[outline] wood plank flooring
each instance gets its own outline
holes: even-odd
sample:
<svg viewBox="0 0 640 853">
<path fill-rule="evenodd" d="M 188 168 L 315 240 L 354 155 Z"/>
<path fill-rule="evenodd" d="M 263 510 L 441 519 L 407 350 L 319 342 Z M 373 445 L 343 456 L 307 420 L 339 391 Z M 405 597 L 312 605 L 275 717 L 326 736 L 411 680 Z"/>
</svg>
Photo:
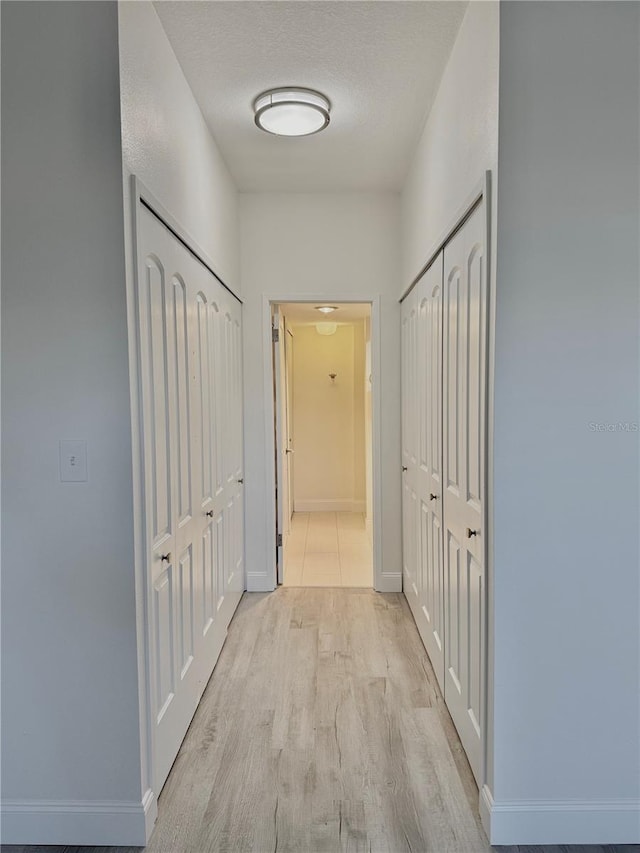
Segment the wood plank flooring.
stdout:
<svg viewBox="0 0 640 853">
<path fill-rule="evenodd" d="M 147 853 L 320 852 L 477 853 L 491 850 L 481 828 L 477 811 L 477 790 L 403 595 L 381 595 L 365 589 L 289 589 L 269 594 L 245 594 L 229 630 L 229 637 L 159 800 L 159 817 Z M 632 847 L 597 846 L 497 848 L 507 853 L 611 853 Z M 3 853 L 133 853 L 134 848 L 2 847 Z"/>
</svg>

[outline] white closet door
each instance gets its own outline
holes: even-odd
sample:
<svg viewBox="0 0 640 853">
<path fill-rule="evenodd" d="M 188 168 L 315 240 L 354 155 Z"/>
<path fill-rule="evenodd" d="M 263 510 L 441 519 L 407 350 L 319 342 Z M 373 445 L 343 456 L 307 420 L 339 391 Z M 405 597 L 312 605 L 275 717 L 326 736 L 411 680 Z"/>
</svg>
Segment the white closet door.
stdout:
<svg viewBox="0 0 640 853">
<path fill-rule="evenodd" d="M 178 242 L 167 240 L 167 231 L 153 215 L 143 209 L 139 219 L 139 262 L 138 299 L 147 553 L 148 602 L 151 702 L 154 712 L 154 783 L 160 787 L 166 777 L 193 712 L 193 696 L 198 694 L 196 616 L 199 590 L 196 573 L 201 554 L 192 489 L 193 440 L 189 300 L 190 269 L 183 261 Z"/>
<path fill-rule="evenodd" d="M 195 286 L 193 309 L 195 323 L 193 344 L 194 366 L 193 370 L 195 411 L 195 444 L 197 449 L 194 482 L 195 495 L 194 502 L 199 522 L 199 539 L 200 547 L 197 573 L 200 593 L 196 619 L 200 641 L 207 640 L 214 623 L 217 593 L 216 564 L 218 560 L 218 549 L 223 545 L 220 502 L 219 469 L 216 463 L 217 452 L 215 430 L 215 412 L 214 361 L 212 355 L 216 332 L 215 321 L 219 309 L 212 302 L 212 294 L 202 287 L 201 275 L 198 270 L 198 276 L 191 286 Z"/>
<path fill-rule="evenodd" d="M 418 369 L 417 334 L 418 313 L 417 304 L 417 293 L 415 289 L 403 301 L 401 311 L 401 375 L 402 379 L 401 396 L 402 418 L 402 511 L 403 533 L 403 588 L 414 614 L 419 607 L 418 570 L 419 554 L 417 475 L 417 443 L 419 428 L 419 399 L 416 386 Z"/>
<path fill-rule="evenodd" d="M 161 790 L 226 636 L 226 629 L 243 589 L 242 504 L 240 485 L 242 466 L 242 421 L 239 306 L 214 277 L 152 213 L 140 205 L 138 219 L 138 300 L 140 375 L 147 567 L 148 653 L 152 717 L 152 772 L 155 793 Z"/>
<path fill-rule="evenodd" d="M 477 781 L 481 785 L 483 716 L 482 693 L 484 652 L 485 588 L 485 531 L 484 527 L 486 374 L 487 370 L 487 293 L 484 228 L 484 208 L 480 204 L 444 248 L 444 490 L 445 582 L 445 698 Z"/>
<path fill-rule="evenodd" d="M 443 541 L 442 460 L 442 294 L 443 257 L 441 252 L 417 285 L 417 380 L 415 390 L 418 399 L 417 488 L 419 507 L 419 550 L 420 560 L 417 568 L 420 611 L 425 621 L 419 626 L 440 687 L 444 692 L 444 636 Z"/>
</svg>

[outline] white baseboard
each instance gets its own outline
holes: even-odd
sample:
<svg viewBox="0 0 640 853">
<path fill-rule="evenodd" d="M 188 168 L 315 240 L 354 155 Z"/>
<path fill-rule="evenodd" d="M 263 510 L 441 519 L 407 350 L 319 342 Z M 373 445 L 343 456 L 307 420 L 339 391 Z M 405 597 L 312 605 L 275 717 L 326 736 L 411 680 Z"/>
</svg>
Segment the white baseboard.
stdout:
<svg viewBox="0 0 640 853">
<path fill-rule="evenodd" d="M 158 810 L 157 799 L 154 793 L 151 789 L 148 789 L 142 801 L 145 817 L 145 834 L 146 838 L 145 845 L 149 840 L 158 816 Z"/>
<path fill-rule="evenodd" d="M 245 576 L 247 592 L 270 592 L 274 591 L 274 586 L 272 580 L 268 577 L 266 573 L 251 572 L 247 572 Z"/>
<path fill-rule="evenodd" d="M 633 800 L 591 801 L 574 800 L 558 801 L 494 801 L 490 790 L 484 785 L 480 795 L 480 812 L 482 823 L 492 845 L 616 845 L 640 843 L 640 801 Z"/>
<path fill-rule="evenodd" d="M 127 846 L 138 847 L 145 846 L 151 834 L 157 815 L 157 802 L 153 792 L 148 791 L 141 802 L 115 801 L 68 801 L 4 800 L 0 810 L 2 817 L 0 839 L 2 844 L 15 845 Z"/>
<path fill-rule="evenodd" d="M 329 499 L 296 499 L 294 503 L 294 512 L 353 512 L 364 513 L 366 508 L 365 501 L 359 500 Z"/>
<path fill-rule="evenodd" d="M 493 805 L 493 799 L 491 791 L 485 783 L 480 790 L 479 803 L 479 811 L 482 825 L 486 835 L 490 840 L 491 834 L 491 812 Z"/>
<path fill-rule="evenodd" d="M 402 592 L 402 574 L 399 572 L 395 573 L 382 573 L 378 583 L 376 583 L 375 588 L 376 592 L 389 593 L 397 593 Z"/>
</svg>

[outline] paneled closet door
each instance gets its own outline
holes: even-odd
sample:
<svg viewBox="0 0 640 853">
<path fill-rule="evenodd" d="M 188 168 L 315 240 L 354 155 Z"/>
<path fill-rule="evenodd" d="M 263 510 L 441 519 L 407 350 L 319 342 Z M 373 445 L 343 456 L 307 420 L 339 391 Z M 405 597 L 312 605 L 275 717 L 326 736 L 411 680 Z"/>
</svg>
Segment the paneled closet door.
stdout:
<svg viewBox="0 0 640 853">
<path fill-rule="evenodd" d="M 487 289 L 483 206 L 479 205 L 444 248 L 444 455 L 445 617 L 445 698 L 478 784 L 482 784 L 483 679 L 484 675 L 485 575 L 485 431 L 487 358 Z"/>
<path fill-rule="evenodd" d="M 417 474 L 419 418 L 419 396 L 417 390 L 418 355 L 417 344 L 417 331 L 418 317 L 417 294 L 415 288 L 403 301 L 401 309 L 401 373 L 402 379 L 401 396 L 402 418 L 402 510 L 403 532 L 403 587 L 413 611 L 419 606 L 419 573 L 417 569 L 419 561 Z"/>
<path fill-rule="evenodd" d="M 174 507 L 175 457 L 174 428 L 171 422 L 176 403 L 175 375 L 172 368 L 175 362 L 175 340 L 168 332 L 173 326 L 172 287 L 170 281 L 170 262 L 165 253 L 153 252 L 155 223 L 151 215 L 145 212 L 139 224 L 138 314 L 139 324 L 141 395 L 145 481 L 145 518 L 147 554 L 147 604 L 150 629 L 149 652 L 154 661 L 150 673 L 150 703 L 152 707 L 156 731 L 162 732 L 162 740 L 167 742 L 179 724 L 178 684 L 176 658 L 177 635 L 175 622 L 179 598 L 176 577 L 176 516 Z M 163 766 L 169 761 L 165 754 L 158 754 L 158 760 Z"/>
<path fill-rule="evenodd" d="M 198 641 L 197 622 L 202 600 L 202 586 L 199 571 L 203 558 L 198 507 L 194 500 L 193 468 L 198 446 L 198 430 L 194 420 L 193 299 L 196 262 L 153 214 L 141 207 L 138 222 L 138 307 L 147 554 L 150 684 L 154 722 L 153 741 L 153 775 L 155 790 L 160 791 L 199 699 L 203 656 Z"/>
<path fill-rule="evenodd" d="M 419 555 L 418 574 L 419 606 L 425 621 L 421 626 L 425 644 L 440 687 L 444 691 L 444 631 L 442 453 L 442 294 L 443 256 L 441 252 L 417 285 L 417 348 L 418 364 L 416 388 L 419 402 L 417 456 L 417 491 L 419 506 Z"/>
<path fill-rule="evenodd" d="M 199 510 L 202 559 L 199 568 L 199 579 L 202 592 L 198 624 L 206 649 L 206 658 L 215 660 L 225 636 L 226 629 L 244 587 L 243 510 L 242 488 L 243 480 L 241 334 L 241 305 L 195 258 L 197 269 L 195 273 L 193 350 L 194 356 L 194 385 L 197 461 L 194 479 L 195 494 L 194 503 Z"/>
<path fill-rule="evenodd" d="M 216 644 L 214 626 L 222 590 L 221 575 L 222 554 L 224 549 L 221 453 L 218 440 L 220 403 L 219 399 L 219 321 L 220 309 L 218 289 L 207 282 L 208 272 L 195 260 L 196 266 L 193 282 L 193 384 L 196 457 L 194 472 L 194 503 L 198 516 L 199 537 L 201 558 L 198 565 L 198 584 L 200 592 L 196 620 L 199 640 L 205 647 Z"/>
<path fill-rule="evenodd" d="M 227 628 L 244 586 L 243 560 L 241 306 L 202 263 L 142 204 L 138 216 L 138 307 L 147 566 L 147 608 L 149 616 L 149 675 L 152 711 L 152 769 L 154 792 L 160 793 L 224 641 Z"/>
</svg>

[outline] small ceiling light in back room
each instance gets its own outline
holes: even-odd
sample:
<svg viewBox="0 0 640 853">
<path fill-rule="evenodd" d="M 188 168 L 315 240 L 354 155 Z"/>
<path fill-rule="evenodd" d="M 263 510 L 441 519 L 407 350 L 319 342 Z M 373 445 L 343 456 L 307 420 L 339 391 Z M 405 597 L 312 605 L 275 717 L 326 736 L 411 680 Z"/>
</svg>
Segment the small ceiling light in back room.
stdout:
<svg viewBox="0 0 640 853">
<path fill-rule="evenodd" d="M 318 132 L 329 126 L 331 102 L 322 94 L 313 90 L 297 87 L 283 87 L 265 91 L 256 98 L 253 104 L 256 125 L 261 129 L 272 134 L 284 136 L 307 136 Z"/>
<path fill-rule="evenodd" d="M 332 306 L 327 305 L 323 306 L 316 306 L 316 310 L 324 314 L 328 314 L 338 310 L 338 306 Z"/>
</svg>

